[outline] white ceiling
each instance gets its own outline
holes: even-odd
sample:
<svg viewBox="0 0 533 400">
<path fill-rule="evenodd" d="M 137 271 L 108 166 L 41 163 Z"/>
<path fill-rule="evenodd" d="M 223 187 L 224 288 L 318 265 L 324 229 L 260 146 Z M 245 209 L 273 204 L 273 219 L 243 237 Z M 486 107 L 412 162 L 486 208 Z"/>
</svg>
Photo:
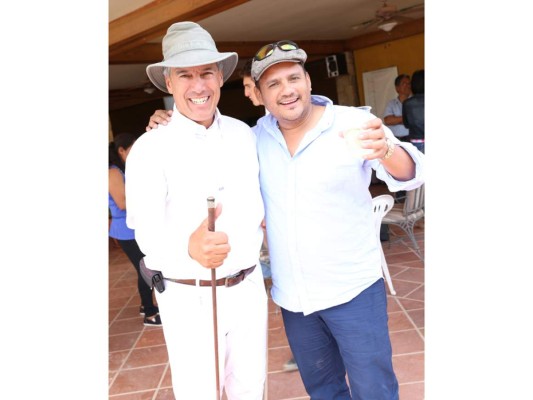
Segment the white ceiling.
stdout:
<svg viewBox="0 0 533 400">
<path fill-rule="evenodd" d="M 366 28 L 353 29 L 352 27 L 375 18 L 375 12 L 385 3 L 380 0 L 253 0 L 197 22 L 210 32 L 215 41 L 243 42 L 254 41 L 267 43 L 278 39 L 305 40 L 341 40 L 348 39 L 377 30 L 376 25 Z M 110 65 L 109 90 L 120 89 L 143 85 L 147 80 L 145 70 L 146 64 L 133 64 L 128 65 Z M 112 21 L 154 1 L 148 0 L 109 0 L 109 20 Z M 398 10 L 424 3 L 424 0 L 390 0 L 387 4 L 397 6 Z M 424 12 L 406 14 L 414 18 L 423 18 Z M 160 38 L 151 42 L 161 42 Z"/>
</svg>

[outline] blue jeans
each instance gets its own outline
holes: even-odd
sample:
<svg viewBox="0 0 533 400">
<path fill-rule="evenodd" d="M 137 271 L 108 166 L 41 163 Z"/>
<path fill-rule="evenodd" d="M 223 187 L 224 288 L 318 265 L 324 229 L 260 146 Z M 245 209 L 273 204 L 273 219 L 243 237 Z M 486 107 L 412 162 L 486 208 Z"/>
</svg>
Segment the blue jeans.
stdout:
<svg viewBox="0 0 533 400">
<path fill-rule="evenodd" d="M 398 400 L 398 383 L 392 367 L 392 352 L 388 329 L 387 301 L 383 278 L 379 280 L 349 302 L 304 316 L 301 312 L 291 312 L 282 308 L 282 314 L 287 336 L 306 390 L 312 400 Z M 346 373 L 349 380 L 349 388 L 346 382 Z"/>
</svg>

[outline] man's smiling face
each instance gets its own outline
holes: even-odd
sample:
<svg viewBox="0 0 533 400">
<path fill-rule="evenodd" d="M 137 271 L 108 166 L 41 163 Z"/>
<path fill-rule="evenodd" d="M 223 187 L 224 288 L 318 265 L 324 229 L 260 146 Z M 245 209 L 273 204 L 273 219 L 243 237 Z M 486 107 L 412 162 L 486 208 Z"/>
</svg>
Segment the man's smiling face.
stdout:
<svg viewBox="0 0 533 400">
<path fill-rule="evenodd" d="M 216 108 L 220 99 L 221 89 L 223 82 L 222 72 L 218 68 L 216 63 L 194 67 L 178 68 L 170 68 L 169 76 L 165 77 L 167 89 L 173 96 L 176 107 L 181 114 L 207 128 L 212 124 Z"/>
</svg>

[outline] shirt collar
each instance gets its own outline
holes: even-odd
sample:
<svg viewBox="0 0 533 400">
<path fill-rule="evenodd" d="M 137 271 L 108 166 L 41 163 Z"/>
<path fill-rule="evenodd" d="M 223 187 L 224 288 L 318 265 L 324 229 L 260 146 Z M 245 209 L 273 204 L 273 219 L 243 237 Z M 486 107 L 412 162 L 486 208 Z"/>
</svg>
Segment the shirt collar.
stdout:
<svg viewBox="0 0 533 400">
<path fill-rule="evenodd" d="M 320 122 L 321 125 L 325 123 L 329 126 L 333 123 L 333 102 L 328 98 L 324 96 L 318 95 L 311 95 L 311 100 L 312 104 L 326 106 L 326 111 L 324 116 Z M 262 128 L 268 131 L 273 132 L 278 130 L 277 120 L 269 113 L 261 118 L 257 121 L 257 126 Z"/>
<path fill-rule="evenodd" d="M 221 132 L 222 122 L 221 114 L 218 108 L 216 108 L 213 123 L 207 128 L 200 124 L 188 118 L 179 112 L 174 104 L 173 108 L 173 112 L 172 121 L 176 120 L 175 121 L 186 128 L 185 131 L 193 133 L 197 137 L 205 137 L 211 132 Z"/>
</svg>

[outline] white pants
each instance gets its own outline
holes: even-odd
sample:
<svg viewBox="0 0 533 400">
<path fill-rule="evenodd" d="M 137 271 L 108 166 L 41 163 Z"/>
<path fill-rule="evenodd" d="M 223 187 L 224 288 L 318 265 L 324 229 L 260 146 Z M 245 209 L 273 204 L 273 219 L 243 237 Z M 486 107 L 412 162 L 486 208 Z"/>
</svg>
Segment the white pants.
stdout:
<svg viewBox="0 0 533 400">
<path fill-rule="evenodd" d="M 225 390 L 229 400 L 262 400 L 266 375 L 267 325 L 267 299 L 261 269 L 257 268 L 242 282 L 235 286 L 229 288 L 217 286 L 217 315 L 220 394 Z M 176 400 L 188 400 L 193 399 L 210 400 L 216 398 L 216 390 L 214 336 L 211 287 L 191 286 L 165 281 L 166 290 L 161 294 L 156 292 L 170 364 L 174 395 Z"/>
</svg>

